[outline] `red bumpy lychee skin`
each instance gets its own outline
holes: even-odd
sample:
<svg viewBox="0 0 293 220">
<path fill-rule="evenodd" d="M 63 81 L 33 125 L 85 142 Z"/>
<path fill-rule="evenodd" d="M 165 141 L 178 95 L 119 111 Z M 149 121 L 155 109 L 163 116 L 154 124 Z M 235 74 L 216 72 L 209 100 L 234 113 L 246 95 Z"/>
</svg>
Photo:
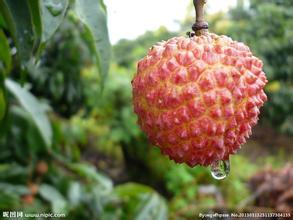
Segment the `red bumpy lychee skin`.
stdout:
<svg viewBox="0 0 293 220">
<path fill-rule="evenodd" d="M 134 111 L 138 116 L 138 123 L 153 144 L 159 147 L 162 152 L 178 163 L 186 163 L 190 166 L 201 165 L 207 166 L 219 160 L 227 160 L 230 154 L 234 154 L 251 134 L 251 128 L 258 122 L 259 109 L 267 99 L 263 89 L 267 81 L 265 74 L 262 70 L 263 65 L 261 60 L 253 56 L 249 48 L 242 43 L 234 41 L 229 37 L 212 34 L 190 37 L 176 37 L 164 42 L 159 43 L 151 48 L 146 57 L 139 61 L 137 72 L 132 82 Z"/>
</svg>

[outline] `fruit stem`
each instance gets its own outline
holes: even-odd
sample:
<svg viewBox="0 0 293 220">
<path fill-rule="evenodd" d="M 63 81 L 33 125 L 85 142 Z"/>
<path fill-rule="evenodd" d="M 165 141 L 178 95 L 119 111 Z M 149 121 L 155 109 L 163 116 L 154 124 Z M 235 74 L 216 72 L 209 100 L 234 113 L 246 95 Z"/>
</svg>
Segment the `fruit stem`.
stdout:
<svg viewBox="0 0 293 220">
<path fill-rule="evenodd" d="M 206 2 L 206 0 L 193 0 L 193 3 L 195 8 L 196 18 L 195 22 L 192 27 L 192 30 L 196 33 L 194 34 L 198 36 L 209 33 L 208 32 L 208 24 L 204 19 L 204 6 Z"/>
</svg>

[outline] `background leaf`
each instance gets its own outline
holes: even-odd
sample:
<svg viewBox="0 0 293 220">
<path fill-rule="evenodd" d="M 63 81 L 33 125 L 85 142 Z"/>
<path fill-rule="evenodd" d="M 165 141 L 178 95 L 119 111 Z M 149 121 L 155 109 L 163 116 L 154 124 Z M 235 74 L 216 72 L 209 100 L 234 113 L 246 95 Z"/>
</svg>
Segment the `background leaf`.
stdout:
<svg viewBox="0 0 293 220">
<path fill-rule="evenodd" d="M 99 183 L 101 188 L 105 191 L 103 192 L 109 192 L 112 188 L 112 183 L 110 179 L 103 175 L 97 172 L 96 168 L 91 165 L 79 163 L 75 163 L 77 164 L 69 164 L 70 169 L 77 173 L 79 175 L 90 180 L 93 180 Z"/>
<path fill-rule="evenodd" d="M 6 111 L 6 103 L 4 91 L 3 84 L 3 82 L 1 82 L 1 87 L 3 88 L 0 88 L 0 120 L 2 120 L 5 115 Z"/>
<path fill-rule="evenodd" d="M 28 3 L 29 8 L 32 19 L 33 28 L 35 35 L 35 40 L 39 46 L 39 44 L 41 39 L 42 33 L 42 21 L 40 7 L 40 3 L 43 1 L 38 1 L 38 0 L 36 1 L 27 1 Z"/>
<path fill-rule="evenodd" d="M 16 185 L 8 183 L 5 183 L 1 182 L 0 185 L 0 191 L 8 192 L 13 193 L 17 195 L 24 195 L 28 193 L 29 193 L 28 189 L 26 189 L 28 188 L 22 185 Z"/>
<path fill-rule="evenodd" d="M 102 82 L 104 81 L 109 69 L 110 53 L 111 49 L 109 39 L 107 25 L 106 12 L 104 4 L 102 0 L 75 0 L 75 10 L 76 14 L 86 27 L 88 29 L 89 37 L 95 46 L 93 49 L 96 55 L 96 58 L 100 75 L 101 75 Z"/>
<path fill-rule="evenodd" d="M 32 51 L 34 42 L 33 39 L 34 34 L 33 30 L 32 21 L 28 4 L 28 1 L 8 0 L 0 0 L 0 9 L 2 14 L 5 18 L 6 22 L 8 23 L 8 27 L 12 35 L 19 54 L 20 59 L 24 65 L 30 58 L 32 53 Z"/>
<path fill-rule="evenodd" d="M 67 0 L 42 0 L 44 1 L 40 1 L 40 5 L 42 17 L 42 26 L 43 30 L 42 37 L 42 42 L 46 42 L 55 32 L 58 28 L 62 22 L 65 16 L 67 9 L 69 5 L 69 1 Z"/>
<path fill-rule="evenodd" d="M 15 82 L 9 79 L 5 80 L 5 84 L 8 90 L 17 98 L 20 103 L 24 108 L 31 116 L 37 127 L 41 135 L 42 136 L 47 147 L 51 147 L 52 139 L 52 133 L 51 126 L 45 112 L 44 108 L 39 102 L 30 92 L 25 89 L 21 87 Z"/>
<path fill-rule="evenodd" d="M 39 188 L 39 192 L 42 197 L 43 198 L 49 202 L 50 202 L 52 207 L 52 211 L 55 213 L 65 213 L 67 209 L 67 203 L 65 199 L 59 191 L 55 188 L 47 184 L 41 184 Z"/>
<path fill-rule="evenodd" d="M 9 72 L 11 68 L 11 60 L 10 49 L 9 44 L 5 35 L 3 31 L 1 29 L 0 32 L 0 52 L 1 50 L 0 57 L 0 72 L 2 68 L 1 66 L 2 64 L 5 70 L 6 74 L 9 73 Z"/>
<path fill-rule="evenodd" d="M 117 186 L 114 190 L 114 194 L 124 201 L 124 209 L 132 211 L 128 212 L 131 215 L 125 219 L 145 220 L 150 219 L 159 219 L 161 220 L 168 219 L 167 211 L 167 207 L 165 202 L 163 198 L 152 189 L 149 187 L 140 184 L 130 183 Z"/>
</svg>

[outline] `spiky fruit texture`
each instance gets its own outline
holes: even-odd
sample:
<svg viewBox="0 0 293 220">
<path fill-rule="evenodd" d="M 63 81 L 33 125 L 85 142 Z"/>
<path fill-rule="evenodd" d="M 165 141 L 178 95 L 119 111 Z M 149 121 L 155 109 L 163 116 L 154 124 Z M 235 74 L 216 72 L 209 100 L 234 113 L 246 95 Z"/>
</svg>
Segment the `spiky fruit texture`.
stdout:
<svg viewBox="0 0 293 220">
<path fill-rule="evenodd" d="M 209 165 L 216 161 L 228 159 L 230 154 L 234 154 L 251 134 L 251 128 L 258 122 L 259 109 L 267 99 L 263 89 L 267 81 L 265 74 L 262 70 L 263 64 L 261 60 L 253 56 L 249 48 L 242 43 L 234 41 L 228 37 L 211 34 L 189 38 L 177 37 L 159 43 L 151 48 L 146 57 L 139 61 L 137 71 L 132 82 L 134 111 L 138 116 L 138 123 L 153 144 L 159 147 L 162 152 L 178 163 L 186 162 L 189 166 L 202 165 Z"/>
</svg>

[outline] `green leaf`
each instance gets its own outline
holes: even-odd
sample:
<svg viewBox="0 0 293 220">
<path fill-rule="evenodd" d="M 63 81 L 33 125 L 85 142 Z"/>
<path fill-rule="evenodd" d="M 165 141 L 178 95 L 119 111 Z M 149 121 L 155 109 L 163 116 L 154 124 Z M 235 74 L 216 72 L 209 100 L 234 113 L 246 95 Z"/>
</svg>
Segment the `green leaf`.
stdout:
<svg viewBox="0 0 293 220">
<path fill-rule="evenodd" d="M 37 127 L 48 149 L 49 148 L 51 147 L 52 139 L 52 132 L 51 125 L 46 115 L 44 108 L 36 98 L 27 90 L 19 86 L 19 84 L 9 79 L 5 79 L 5 84 L 7 88 L 18 100 L 25 110 L 29 113 Z"/>
<path fill-rule="evenodd" d="M 4 17 L 10 31 L 14 40 L 20 59 L 24 65 L 31 57 L 34 43 L 33 38 L 34 35 L 32 21 L 28 4 L 28 1 L 10 0 L 0 0 L 0 8 L 1 12 Z"/>
<path fill-rule="evenodd" d="M 39 43 L 42 35 L 42 21 L 40 7 L 40 2 L 42 2 L 43 1 L 33 0 L 29 0 L 28 3 L 29 8 L 32 19 L 34 34 L 35 32 L 35 39 L 39 45 Z"/>
<path fill-rule="evenodd" d="M 0 210 L 5 210 L 14 209 L 14 208 L 19 206 L 20 201 L 19 197 L 12 192 L 10 192 L 0 191 Z"/>
<path fill-rule="evenodd" d="M 51 203 L 53 213 L 62 213 L 67 212 L 67 203 L 65 199 L 59 191 L 55 188 L 47 184 L 41 184 L 39 188 L 39 192 L 42 198 L 46 200 Z"/>
<path fill-rule="evenodd" d="M 41 20 L 42 18 L 42 27 L 43 31 L 42 36 L 42 42 L 46 42 L 55 32 L 58 28 L 62 22 L 66 14 L 69 5 L 69 1 L 67 0 L 42 0 L 44 1 L 40 1 L 41 15 L 42 15 Z"/>
<path fill-rule="evenodd" d="M 124 208 L 123 206 L 124 211 L 127 215 L 126 218 L 131 219 L 137 220 L 158 219 L 163 220 L 168 218 L 168 212 L 167 208 L 166 203 L 162 197 L 151 188 L 140 184 L 130 183 L 117 186 L 114 190 L 114 194 L 124 201 Z"/>
<path fill-rule="evenodd" d="M 109 69 L 110 55 L 111 48 L 109 40 L 107 25 L 107 16 L 104 4 L 102 0 L 75 0 L 75 11 L 77 16 L 83 23 L 88 31 L 90 38 L 91 42 L 96 46 L 93 48 L 95 54 L 99 72 L 101 76 L 101 80 L 103 84 Z"/>
<path fill-rule="evenodd" d="M 22 64 L 26 65 L 29 60 L 31 59 L 32 55 L 37 53 L 41 44 L 43 46 L 46 41 L 53 35 L 60 25 L 63 20 L 69 5 L 69 0 L 44 0 L 40 1 L 34 0 L 25 0 L 21 1 L 17 0 L 0 0 L 0 10 L 3 15 L 14 40 Z"/>
<path fill-rule="evenodd" d="M 71 183 L 70 181 L 70 185 L 68 189 L 68 198 L 70 202 L 73 206 L 77 206 L 80 202 L 82 197 L 82 188 L 80 183 L 76 181 L 72 181 Z"/>
<path fill-rule="evenodd" d="M 7 38 L 2 30 L 0 28 L 0 122 L 1 122 L 5 115 L 6 111 L 6 101 L 4 83 L 4 77 L 10 72 L 11 66 L 11 57 L 9 44 Z"/>
<path fill-rule="evenodd" d="M 0 12 L 0 28 L 6 28 L 6 24 L 4 19 L 1 13 Z M 1 9 L 0 11 L 1 12 Z"/>
<path fill-rule="evenodd" d="M 6 112 L 6 101 L 3 88 L 0 88 L 0 119 L 1 121 L 4 117 Z M 3 83 L 2 81 L 1 83 L 1 87 L 2 87 Z"/>
<path fill-rule="evenodd" d="M 76 164 L 70 164 L 68 165 L 71 170 L 75 172 L 79 175 L 90 180 L 93 180 L 99 183 L 99 187 L 101 187 L 104 191 L 106 193 L 112 190 L 112 181 L 107 177 L 97 172 L 97 171 L 94 166 L 86 164 L 78 163 L 74 163 Z"/>
<path fill-rule="evenodd" d="M 8 183 L 0 182 L 0 192 L 3 192 L 12 193 L 16 195 L 24 195 L 29 193 L 29 191 L 27 187 L 23 185 L 16 185 Z"/>
<path fill-rule="evenodd" d="M 4 68 L 6 73 L 7 75 L 10 71 L 11 67 L 11 57 L 9 44 L 7 38 L 3 32 L 4 31 L 0 30 L 0 63 L 0 69 L 3 68 Z M 3 63 L 5 65 L 2 67 Z"/>
</svg>

